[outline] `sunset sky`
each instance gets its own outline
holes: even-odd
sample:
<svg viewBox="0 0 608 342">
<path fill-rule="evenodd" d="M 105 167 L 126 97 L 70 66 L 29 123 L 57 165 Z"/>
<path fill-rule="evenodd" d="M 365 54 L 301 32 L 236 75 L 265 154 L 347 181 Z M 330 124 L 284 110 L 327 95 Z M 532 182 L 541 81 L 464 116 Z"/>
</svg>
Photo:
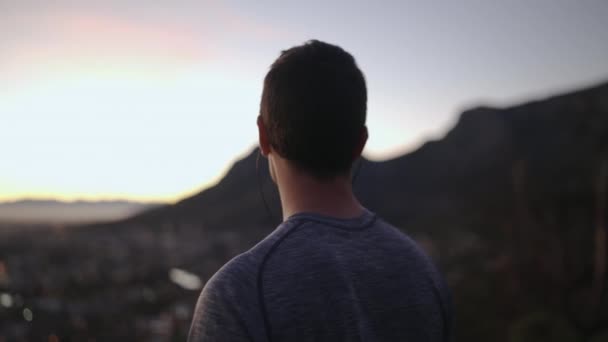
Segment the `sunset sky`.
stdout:
<svg viewBox="0 0 608 342">
<path fill-rule="evenodd" d="M 370 139 L 365 154 L 375 160 L 390 158 L 411 150 L 429 138 L 440 138 L 454 123 L 460 110 L 478 104 L 507 105 L 608 80 L 608 0 L 404 1 L 174 1 L 58 1 L 0 0 L 0 201 L 24 198 L 95 199 L 129 199 L 149 201 L 174 201 L 208 185 L 219 178 L 234 159 L 251 151 L 256 143 L 256 120 L 263 77 L 281 50 L 313 38 L 340 45 L 355 56 L 368 81 Z"/>
</svg>

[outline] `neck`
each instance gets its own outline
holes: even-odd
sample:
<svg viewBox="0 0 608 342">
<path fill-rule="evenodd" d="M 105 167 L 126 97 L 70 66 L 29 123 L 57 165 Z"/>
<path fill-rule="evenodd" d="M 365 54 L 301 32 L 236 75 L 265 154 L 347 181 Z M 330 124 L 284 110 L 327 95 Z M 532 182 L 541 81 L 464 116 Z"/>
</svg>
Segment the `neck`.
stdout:
<svg viewBox="0 0 608 342">
<path fill-rule="evenodd" d="M 277 173 L 276 181 L 279 189 L 283 215 L 283 221 L 295 214 L 305 212 L 310 212 L 338 218 L 353 218 L 361 215 L 364 209 L 355 196 L 348 176 L 338 177 L 332 180 L 326 181 L 320 181 L 305 173 L 288 166 L 282 169 L 283 172 Z"/>
</svg>

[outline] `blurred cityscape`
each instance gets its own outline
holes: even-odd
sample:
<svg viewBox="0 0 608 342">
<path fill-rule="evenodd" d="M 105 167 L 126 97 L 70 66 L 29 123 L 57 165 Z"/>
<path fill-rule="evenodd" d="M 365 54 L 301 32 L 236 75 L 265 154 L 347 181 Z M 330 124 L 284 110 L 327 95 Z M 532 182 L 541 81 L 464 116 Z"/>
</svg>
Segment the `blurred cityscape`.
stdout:
<svg viewBox="0 0 608 342">
<path fill-rule="evenodd" d="M 211 239 L 200 226 L 168 223 L 158 229 L 128 224 L 112 231 L 93 228 L 55 227 L 28 227 L 29 231 L 25 234 L 17 232 L 4 234 L 0 240 L 0 341 L 33 341 L 54 339 L 79 341 L 96 340 L 130 340 L 153 341 L 184 340 L 189 327 L 192 311 L 202 285 L 201 277 L 206 278 L 217 270 L 218 265 L 242 250 L 244 246 L 238 243 L 243 239 L 231 233 L 214 233 Z"/>
</svg>

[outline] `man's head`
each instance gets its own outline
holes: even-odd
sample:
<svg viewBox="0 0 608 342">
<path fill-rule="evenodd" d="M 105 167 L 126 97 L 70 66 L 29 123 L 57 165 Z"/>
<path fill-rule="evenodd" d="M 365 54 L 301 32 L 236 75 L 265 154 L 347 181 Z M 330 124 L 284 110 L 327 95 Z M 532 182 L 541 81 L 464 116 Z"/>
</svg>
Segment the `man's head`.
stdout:
<svg viewBox="0 0 608 342">
<path fill-rule="evenodd" d="M 314 40 L 282 52 L 279 58 L 274 62 L 265 78 L 258 121 L 260 133 L 260 147 L 265 155 L 272 152 L 287 160 L 299 169 L 320 180 L 329 180 L 339 176 L 348 175 L 355 159 L 359 157 L 367 138 L 367 130 L 365 125 L 367 96 L 364 76 L 357 66 L 354 58 L 340 47 Z"/>
</svg>

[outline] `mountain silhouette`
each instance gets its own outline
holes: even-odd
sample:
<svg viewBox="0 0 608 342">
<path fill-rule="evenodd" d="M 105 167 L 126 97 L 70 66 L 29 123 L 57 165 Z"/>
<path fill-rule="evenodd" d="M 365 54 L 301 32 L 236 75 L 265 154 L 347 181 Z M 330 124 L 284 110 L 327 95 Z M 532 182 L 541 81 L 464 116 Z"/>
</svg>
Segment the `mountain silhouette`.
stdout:
<svg viewBox="0 0 608 342">
<path fill-rule="evenodd" d="M 480 107 L 465 111 L 455 126 L 440 140 L 428 142 L 413 152 L 388 161 L 374 162 L 363 158 L 358 163 L 355 190 L 365 206 L 398 225 L 461 214 L 468 208 L 478 212 L 482 208 L 512 212 L 514 191 L 513 178 L 516 171 L 525 167 L 527 176 L 534 179 L 534 193 L 560 196 L 577 192 L 591 192 L 593 184 L 589 182 L 607 152 L 608 140 L 608 83 L 571 93 L 507 108 Z M 239 223 L 274 224 L 260 196 L 263 192 L 276 222 L 280 215 L 278 194 L 268 175 L 267 161 L 262 156 L 257 164 L 258 152 L 256 148 L 247 156 L 236 162 L 217 185 L 171 205 L 159 207 L 131 218 L 130 222 L 158 222 L 163 220 L 198 221 L 205 223 L 208 229 L 223 229 L 228 226 L 237 228 Z"/>
<path fill-rule="evenodd" d="M 606 208 L 598 204 L 606 200 L 604 180 L 608 161 L 608 83 L 582 90 L 506 108 L 478 107 L 463 112 L 457 123 L 442 139 L 428 142 L 413 152 L 391 160 L 379 162 L 360 159 L 354 188 L 364 205 L 417 239 L 443 269 L 453 289 L 457 308 L 463 308 L 458 316 L 459 338 L 479 340 L 497 337 L 473 328 L 480 315 L 484 315 L 487 326 L 497 331 L 516 330 L 525 335 L 534 329 L 534 319 L 542 321 L 548 331 L 559 327 L 583 336 L 590 336 L 608 324 L 607 270 L 596 256 L 606 252 L 606 241 L 596 239 L 601 230 L 601 219 L 606 220 Z M 161 207 L 129 219 L 149 227 L 165 221 L 189 224 L 210 232 L 233 232 L 242 242 L 221 263 L 237 252 L 245 250 L 266 235 L 279 223 L 280 211 L 277 192 L 268 175 L 267 161 L 262 157 L 257 164 L 258 152 L 255 148 L 249 155 L 237 162 L 217 185 L 170 206 Z M 261 192 L 269 204 L 270 214 L 265 208 Z M 547 313 L 529 318 L 536 311 Z"/>
</svg>

